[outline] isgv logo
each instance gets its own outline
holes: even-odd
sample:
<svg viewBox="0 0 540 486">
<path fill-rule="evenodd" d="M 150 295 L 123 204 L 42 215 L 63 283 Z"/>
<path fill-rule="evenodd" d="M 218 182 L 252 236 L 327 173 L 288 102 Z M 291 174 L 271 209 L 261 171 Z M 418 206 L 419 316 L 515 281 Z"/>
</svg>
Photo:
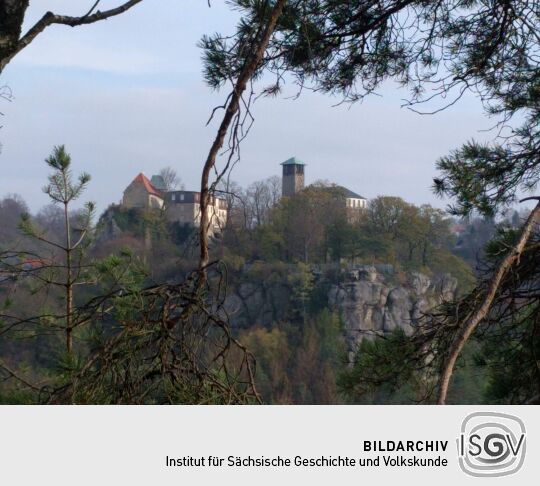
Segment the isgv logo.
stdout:
<svg viewBox="0 0 540 486">
<path fill-rule="evenodd" d="M 462 470 L 468 475 L 478 477 L 499 477 L 516 473 L 523 466 L 526 450 L 526 433 L 523 421 L 517 417 L 508 414 L 495 412 L 476 412 L 467 416 L 462 423 L 460 436 L 457 440 L 459 463 Z"/>
</svg>

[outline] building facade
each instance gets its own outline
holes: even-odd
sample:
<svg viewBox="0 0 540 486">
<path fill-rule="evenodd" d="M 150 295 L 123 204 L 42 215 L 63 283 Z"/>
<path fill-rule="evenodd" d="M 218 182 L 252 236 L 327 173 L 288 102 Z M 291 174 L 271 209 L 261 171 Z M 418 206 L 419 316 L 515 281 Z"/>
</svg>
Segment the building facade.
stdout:
<svg viewBox="0 0 540 486">
<path fill-rule="evenodd" d="M 123 193 L 122 206 L 128 208 L 151 209 L 162 209 L 164 202 L 164 196 L 162 192 L 155 188 L 144 174 L 140 173 L 128 186 Z"/>
<path fill-rule="evenodd" d="M 126 208 L 151 209 L 164 209 L 166 218 L 170 221 L 195 226 L 200 226 L 200 193 L 193 191 L 170 191 L 160 190 L 157 186 L 164 187 L 163 179 L 159 176 L 153 176 L 151 181 L 141 172 L 124 191 L 122 202 L 122 206 Z M 213 232 L 224 229 L 227 220 L 227 206 L 225 200 L 217 197 L 212 197 L 208 210 L 208 218 Z"/>
<path fill-rule="evenodd" d="M 188 224 L 196 226 L 200 225 L 201 216 L 200 207 L 200 193 L 193 191 L 171 191 L 166 193 L 165 198 L 165 210 L 167 219 L 172 222 L 177 222 L 183 224 Z M 208 208 L 208 219 L 213 230 L 223 230 L 227 221 L 227 209 L 226 200 L 212 196 Z"/>
<path fill-rule="evenodd" d="M 345 197 L 345 203 L 348 222 L 352 223 L 357 222 L 361 217 L 362 213 L 367 207 L 367 199 L 364 197 L 342 186 L 337 186 L 342 190 Z"/>
<path fill-rule="evenodd" d="M 342 186 L 337 186 L 342 190 L 345 196 L 346 204 L 346 208 L 357 209 L 363 209 L 367 208 L 367 199 L 364 197 Z"/>
</svg>

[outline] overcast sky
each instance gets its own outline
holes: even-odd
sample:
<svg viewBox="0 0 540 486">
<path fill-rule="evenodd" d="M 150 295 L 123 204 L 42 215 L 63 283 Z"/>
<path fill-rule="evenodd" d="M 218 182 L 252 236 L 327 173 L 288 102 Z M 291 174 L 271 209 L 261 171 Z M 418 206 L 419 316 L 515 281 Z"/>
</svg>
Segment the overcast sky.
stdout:
<svg viewBox="0 0 540 486">
<path fill-rule="evenodd" d="M 35 211 L 47 201 L 41 190 L 48 171 L 43 161 L 54 145 L 65 144 L 73 159 L 74 171 L 88 171 L 93 178 L 84 199 L 97 201 L 100 209 L 120 200 L 124 189 L 140 171 L 149 176 L 168 164 L 176 169 L 188 190 L 198 189 L 201 168 L 216 130 L 216 123 L 206 127 L 205 123 L 213 107 L 223 102 L 226 92 L 214 93 L 202 82 L 200 51 L 196 45 L 203 34 L 216 32 L 232 33 L 237 15 L 221 0 L 213 0 L 211 9 L 205 0 L 145 0 L 126 14 L 104 22 L 74 29 L 62 26 L 52 26 L 14 59 L 1 76 L 0 85 L 7 84 L 12 90 L 15 98 L 12 103 L 1 102 L 0 109 L 5 115 L 1 121 L 0 140 L 4 146 L 1 155 L 0 197 L 8 193 L 19 193 Z M 243 185 L 280 173 L 279 163 L 294 155 L 306 162 L 306 182 L 323 179 L 343 185 L 369 198 L 379 195 L 396 195 L 416 204 L 429 203 L 442 207 L 446 204 L 432 194 L 430 188 L 436 159 L 471 138 L 490 139 L 495 135 L 479 132 L 490 127 L 494 122 L 484 117 L 479 102 L 471 97 L 435 116 L 421 116 L 399 106 L 407 93 L 388 86 L 362 104 L 333 107 L 338 100 L 326 96 L 307 93 L 298 99 L 261 99 L 254 105 L 255 125 L 242 147 L 242 160 L 231 177 Z M 65 14 L 82 14 L 94 0 L 40 0 L 31 2 L 26 24 L 31 25 L 47 10 Z M 121 0 L 103 0 L 103 8 L 119 4 Z"/>
</svg>

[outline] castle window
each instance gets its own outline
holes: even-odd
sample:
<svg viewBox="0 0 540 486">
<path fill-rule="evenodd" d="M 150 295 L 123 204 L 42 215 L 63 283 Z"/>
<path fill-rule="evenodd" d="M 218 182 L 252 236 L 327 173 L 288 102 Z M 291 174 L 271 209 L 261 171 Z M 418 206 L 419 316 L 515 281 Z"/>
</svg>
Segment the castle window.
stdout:
<svg viewBox="0 0 540 486">
<path fill-rule="evenodd" d="M 180 200 L 183 201 L 184 199 L 184 194 L 181 194 L 180 196 Z"/>
<path fill-rule="evenodd" d="M 177 200 L 176 199 L 176 195 L 174 194 L 172 194 L 171 199 L 173 201 Z"/>
</svg>

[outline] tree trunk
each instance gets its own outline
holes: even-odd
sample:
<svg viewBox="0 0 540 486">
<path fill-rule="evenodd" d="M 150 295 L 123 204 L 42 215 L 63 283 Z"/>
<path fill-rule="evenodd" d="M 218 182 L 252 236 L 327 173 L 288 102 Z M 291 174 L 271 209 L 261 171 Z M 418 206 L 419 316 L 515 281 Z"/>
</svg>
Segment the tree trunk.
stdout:
<svg viewBox="0 0 540 486">
<path fill-rule="evenodd" d="M 16 51 L 21 34 L 21 30 L 24 16 L 29 4 L 29 0 L 0 0 L 0 74 Z"/>
<path fill-rule="evenodd" d="M 72 320 L 73 308 L 73 292 L 72 269 L 71 239 L 69 218 L 68 203 L 64 202 L 64 214 L 65 220 L 66 240 L 66 287 L 66 345 L 68 354 L 72 354 L 73 342 L 73 338 L 72 334 L 73 328 Z M 67 186 L 67 181 L 64 182 Z"/>
<path fill-rule="evenodd" d="M 204 270 L 209 261 L 208 238 L 209 229 L 208 208 L 210 199 L 209 188 L 209 181 L 210 173 L 215 164 L 217 155 L 222 146 L 226 135 L 233 120 L 234 116 L 238 112 L 240 99 L 263 57 L 264 53 L 273 33 L 278 19 L 281 14 L 286 3 L 286 0 L 277 0 L 263 33 L 261 39 L 255 49 L 252 57 L 240 74 L 235 85 L 231 98 L 228 104 L 217 134 L 212 145 L 203 168 L 201 179 L 200 209 L 201 217 L 199 235 L 200 253 L 199 268 L 202 272 L 202 276 L 201 283 L 204 279 Z"/>
<path fill-rule="evenodd" d="M 540 201 L 531 212 L 523 227 L 519 240 L 515 246 L 502 261 L 490 280 L 484 300 L 476 309 L 473 313 L 460 327 L 451 346 L 447 359 L 445 361 L 439 382 L 439 387 L 437 403 L 441 405 L 445 405 L 447 396 L 449 385 L 457 359 L 461 353 L 467 341 L 481 321 L 486 317 L 494 300 L 501 282 L 504 277 L 513 264 L 518 261 L 535 226 L 538 222 L 540 218 Z"/>
</svg>

